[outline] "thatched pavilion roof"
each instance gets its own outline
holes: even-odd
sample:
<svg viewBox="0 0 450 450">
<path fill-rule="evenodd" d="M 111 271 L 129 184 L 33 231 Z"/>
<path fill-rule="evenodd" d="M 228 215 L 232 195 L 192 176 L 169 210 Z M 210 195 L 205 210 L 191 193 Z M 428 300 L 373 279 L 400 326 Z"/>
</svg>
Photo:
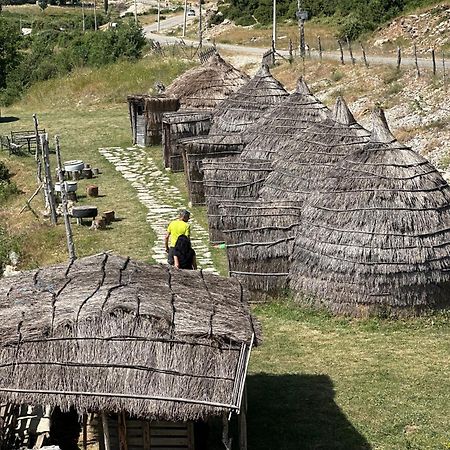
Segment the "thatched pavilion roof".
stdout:
<svg viewBox="0 0 450 450">
<path fill-rule="evenodd" d="M 259 119 L 265 110 L 280 103 L 288 94 L 280 82 L 273 77 L 265 64 L 260 69 L 250 81 L 218 105 L 214 112 L 213 123 L 210 133 L 211 135 L 218 134 L 240 133 L 245 131 Z"/>
<path fill-rule="evenodd" d="M 428 308 L 450 306 L 450 187 L 435 168 L 423 157 L 398 142 L 390 132 L 382 110 L 374 112 L 374 124 L 370 143 L 347 157 L 330 170 L 323 186 L 303 209 L 301 226 L 296 240 L 291 269 L 291 287 L 298 292 L 312 295 L 320 305 L 324 305 L 334 312 L 356 315 L 377 314 L 411 314 Z M 298 301 L 305 301 L 301 293 Z"/>
<path fill-rule="evenodd" d="M 217 52 L 201 65 L 193 68 L 187 71 L 175 80 L 166 88 L 166 94 L 178 98 L 183 109 L 189 108 L 204 109 L 213 109 L 223 100 L 246 84 L 249 80 L 248 76 L 225 61 Z"/>
<path fill-rule="evenodd" d="M 261 198 L 267 200 L 283 199 L 303 203 L 318 186 L 330 168 L 339 161 L 349 154 L 365 145 L 369 140 L 370 133 L 357 123 L 342 97 L 338 97 L 330 117 L 323 121 L 312 124 L 309 128 L 300 135 L 290 140 L 290 146 L 284 146 L 279 155 L 272 163 L 272 170 L 260 191 Z"/>
<path fill-rule="evenodd" d="M 0 402 L 59 405 L 64 410 L 73 405 L 79 412 L 104 410 L 110 412 L 126 411 L 135 416 L 153 419 L 181 421 L 192 420 L 239 409 L 247 363 L 252 344 L 259 340 L 258 327 L 247 307 L 247 293 L 237 281 L 200 271 L 185 271 L 162 265 L 150 265 L 107 253 L 79 259 L 70 265 L 64 264 L 31 271 L 0 280 Z"/>
<path fill-rule="evenodd" d="M 244 159 L 252 159 L 271 160 L 276 158 L 277 154 L 282 152 L 293 145 L 293 141 L 298 141 L 304 130 L 308 128 L 311 124 L 325 120 L 329 114 L 328 108 L 319 101 L 312 93 L 302 77 L 300 77 L 297 83 L 296 90 L 280 103 L 276 108 L 272 108 L 265 113 L 254 125 L 247 130 L 247 145 L 241 156 Z"/>
</svg>

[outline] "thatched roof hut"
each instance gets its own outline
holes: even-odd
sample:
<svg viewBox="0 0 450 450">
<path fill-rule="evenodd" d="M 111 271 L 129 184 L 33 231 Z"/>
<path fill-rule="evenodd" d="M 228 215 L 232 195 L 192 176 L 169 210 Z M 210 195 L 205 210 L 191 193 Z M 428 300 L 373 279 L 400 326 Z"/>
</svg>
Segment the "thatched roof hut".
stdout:
<svg viewBox="0 0 450 450">
<path fill-rule="evenodd" d="M 180 108 L 180 103 L 178 99 L 167 95 L 152 96 L 148 95 L 136 95 L 127 95 L 129 110 L 129 114 L 132 132 L 132 141 L 133 145 L 149 146 L 161 144 L 162 117 L 163 113 L 176 111 Z"/>
<path fill-rule="evenodd" d="M 178 144 L 179 140 L 197 136 L 203 136 L 208 134 L 211 125 L 212 111 L 204 110 L 182 110 L 172 113 L 164 113 L 162 119 L 162 140 L 164 155 L 165 168 L 169 169 L 174 172 L 182 172 L 184 168 L 182 153 Z"/>
<path fill-rule="evenodd" d="M 246 272 L 245 277 L 238 277 L 253 291 L 262 291 L 268 288 L 275 293 L 286 286 L 293 246 L 293 240 L 298 232 L 303 204 L 321 184 L 330 167 L 353 151 L 365 145 L 368 141 L 369 133 L 357 124 L 353 116 L 342 98 L 338 98 L 330 117 L 321 122 L 316 122 L 293 138 L 289 148 L 285 147 L 278 154 L 278 158 L 272 161 L 272 171 L 263 184 L 258 200 L 254 202 L 247 214 L 239 214 L 239 210 L 232 207 L 219 207 L 229 262 L 230 270 L 235 273 Z M 266 277 L 264 271 L 272 275 Z M 256 274 L 251 274 L 253 267 Z"/>
<path fill-rule="evenodd" d="M 150 265 L 107 253 L 79 259 L 69 265 L 63 264 L 27 272 L 0 280 L 0 402 L 58 406 L 65 411 L 74 406 L 78 412 L 126 413 L 138 418 L 179 422 L 191 421 L 240 411 L 247 366 L 252 345 L 259 342 L 259 329 L 247 306 L 247 294 L 238 281 L 199 271 L 185 271 L 162 265 Z"/>
<path fill-rule="evenodd" d="M 267 109 L 279 104 L 288 94 L 282 84 L 272 76 L 267 66 L 263 64 L 253 78 L 236 92 L 231 95 L 217 106 L 214 112 L 213 125 L 210 132 L 212 134 L 219 134 L 240 133 L 245 132 L 248 128 L 256 122 Z"/>
<path fill-rule="evenodd" d="M 215 110 L 209 135 L 205 138 L 182 140 L 179 145 L 184 156 L 185 170 L 190 200 L 194 204 L 205 204 L 203 181 L 203 173 L 201 169 L 201 160 L 211 158 L 221 158 L 238 155 L 243 151 L 247 136 L 245 132 L 249 126 L 255 123 L 266 110 L 280 103 L 288 94 L 284 88 L 270 73 L 267 67 L 263 65 L 252 79 L 238 91 L 219 104 Z"/>
<path fill-rule="evenodd" d="M 183 109 L 213 109 L 222 101 L 238 90 L 249 81 L 249 77 L 224 60 L 216 51 L 215 53 L 202 64 L 187 71 L 176 79 L 167 88 L 165 94 L 178 98 Z"/>
<path fill-rule="evenodd" d="M 416 313 L 429 308 L 450 307 L 450 187 L 435 168 L 422 156 L 397 142 L 389 130 L 383 112 L 376 109 L 373 118 L 374 122 L 370 143 L 347 157 L 330 170 L 323 186 L 311 199 L 302 211 L 302 224 L 296 239 L 291 269 L 291 287 L 298 292 L 298 301 L 305 301 L 304 292 L 315 298 L 316 305 L 323 305 L 334 312 L 354 315 L 383 314 L 399 315 Z"/>
<path fill-rule="evenodd" d="M 301 145 L 302 133 L 312 124 L 325 120 L 329 114 L 329 110 L 315 97 L 311 93 L 302 76 L 298 81 L 296 91 L 286 98 L 275 108 L 269 109 L 256 123 L 247 130 L 246 137 L 247 144 L 239 158 L 231 158 L 217 162 L 213 160 L 204 160 L 202 164 L 206 202 L 208 206 L 208 219 L 210 238 L 212 242 L 224 242 L 222 231 L 223 227 L 218 209 L 218 203 L 222 200 L 256 198 L 261 187 L 272 169 L 270 161 L 292 148 L 293 141 L 297 141 L 297 147 Z"/>
</svg>

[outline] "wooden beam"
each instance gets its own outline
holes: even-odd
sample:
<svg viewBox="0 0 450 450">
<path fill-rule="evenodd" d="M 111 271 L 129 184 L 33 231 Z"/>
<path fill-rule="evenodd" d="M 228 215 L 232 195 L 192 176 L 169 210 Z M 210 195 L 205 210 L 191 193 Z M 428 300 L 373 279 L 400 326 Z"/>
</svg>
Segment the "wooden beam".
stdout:
<svg viewBox="0 0 450 450">
<path fill-rule="evenodd" d="M 109 429 L 108 418 L 105 412 L 103 410 L 101 413 L 102 423 L 104 442 L 104 449 L 107 450 L 111 450 L 110 439 L 110 434 Z"/>
<path fill-rule="evenodd" d="M 124 411 L 121 411 L 118 415 L 118 430 L 119 446 L 119 450 L 128 450 L 127 437 L 126 415 Z"/>
<path fill-rule="evenodd" d="M 247 390 L 248 389 L 244 388 L 242 403 L 240 413 L 238 417 L 239 433 L 239 450 L 247 450 Z"/>
</svg>

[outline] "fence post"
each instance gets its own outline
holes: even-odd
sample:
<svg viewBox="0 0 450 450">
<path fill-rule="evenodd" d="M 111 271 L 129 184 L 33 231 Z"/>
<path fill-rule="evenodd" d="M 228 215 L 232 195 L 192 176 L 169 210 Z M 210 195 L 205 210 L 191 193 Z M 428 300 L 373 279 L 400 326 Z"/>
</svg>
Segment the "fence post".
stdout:
<svg viewBox="0 0 450 450">
<path fill-rule="evenodd" d="M 338 40 L 338 42 L 340 50 L 340 60 L 342 65 L 344 65 L 345 64 L 344 59 L 343 47 L 342 46 L 341 40 Z"/>
<path fill-rule="evenodd" d="M 443 81 L 444 89 L 445 93 L 447 91 L 446 80 L 446 71 L 445 58 L 445 54 L 443 50 L 442 52 L 442 57 L 443 75 Z"/>
<path fill-rule="evenodd" d="M 417 52 L 417 47 L 415 43 L 414 46 L 414 56 L 416 70 L 417 76 L 419 79 L 421 75 L 418 63 Z"/>
<path fill-rule="evenodd" d="M 355 64 L 355 59 L 354 59 L 352 50 L 351 43 L 348 37 L 349 36 L 346 36 L 346 40 L 350 57 L 350 59 L 353 65 Z"/>
<path fill-rule="evenodd" d="M 400 70 L 402 56 L 401 55 L 401 49 L 399 45 L 397 48 L 397 71 Z"/>
<path fill-rule="evenodd" d="M 359 41 L 362 52 L 364 64 L 365 64 L 366 68 L 369 68 L 369 65 L 366 54 L 365 49 L 361 41 Z"/>
<path fill-rule="evenodd" d="M 432 61 L 433 69 L 433 76 L 436 76 L 436 66 L 435 51 L 434 46 L 431 50 Z"/>
<path fill-rule="evenodd" d="M 321 40 L 320 36 L 317 36 L 318 44 L 319 56 L 321 62 L 322 60 L 322 49 Z"/>
<path fill-rule="evenodd" d="M 292 39 L 289 39 L 289 63 L 292 64 L 293 60 L 293 46 Z"/>
</svg>

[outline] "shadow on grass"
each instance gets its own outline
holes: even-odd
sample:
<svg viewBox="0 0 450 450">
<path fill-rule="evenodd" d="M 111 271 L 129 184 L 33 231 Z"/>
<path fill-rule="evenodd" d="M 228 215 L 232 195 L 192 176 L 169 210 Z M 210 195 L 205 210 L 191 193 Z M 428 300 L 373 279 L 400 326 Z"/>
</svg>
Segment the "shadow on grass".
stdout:
<svg viewBox="0 0 450 450">
<path fill-rule="evenodd" d="M 282 375 L 256 374 L 249 376 L 247 381 L 248 395 L 248 448 L 254 450 L 361 450 L 371 449 L 370 443 L 359 433 L 334 401 L 335 393 L 332 381 L 327 375 Z"/>
<path fill-rule="evenodd" d="M 20 120 L 18 117 L 10 116 L 6 116 L 4 117 L 0 117 L 0 123 L 7 123 L 14 122 Z"/>
</svg>

